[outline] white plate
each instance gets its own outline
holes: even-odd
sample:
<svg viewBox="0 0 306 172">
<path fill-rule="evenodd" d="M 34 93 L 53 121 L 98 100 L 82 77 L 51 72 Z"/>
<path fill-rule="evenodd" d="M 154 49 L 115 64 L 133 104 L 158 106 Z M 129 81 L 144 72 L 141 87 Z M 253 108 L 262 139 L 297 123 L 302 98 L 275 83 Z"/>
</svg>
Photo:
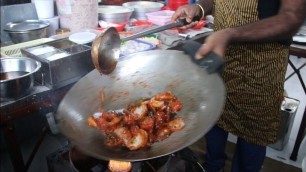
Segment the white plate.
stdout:
<svg viewBox="0 0 306 172">
<path fill-rule="evenodd" d="M 306 36 L 293 36 L 293 41 L 295 42 L 302 43 L 306 43 Z"/>
<path fill-rule="evenodd" d="M 69 40 L 76 43 L 81 44 L 85 44 L 91 42 L 95 39 L 97 35 L 93 33 L 89 32 L 78 32 L 80 33 L 76 33 L 69 36 Z"/>
</svg>

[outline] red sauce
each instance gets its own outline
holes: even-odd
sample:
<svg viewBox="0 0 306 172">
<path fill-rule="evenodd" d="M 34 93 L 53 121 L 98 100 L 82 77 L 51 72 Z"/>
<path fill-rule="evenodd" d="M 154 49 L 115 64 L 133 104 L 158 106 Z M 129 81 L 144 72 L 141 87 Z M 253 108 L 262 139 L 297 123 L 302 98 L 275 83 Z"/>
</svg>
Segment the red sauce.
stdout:
<svg viewBox="0 0 306 172">
<path fill-rule="evenodd" d="M 16 78 L 24 75 L 29 73 L 30 72 L 18 71 L 13 71 L 11 72 L 2 72 L 0 73 L 1 77 L 0 76 L 1 80 L 7 80 Z"/>
</svg>

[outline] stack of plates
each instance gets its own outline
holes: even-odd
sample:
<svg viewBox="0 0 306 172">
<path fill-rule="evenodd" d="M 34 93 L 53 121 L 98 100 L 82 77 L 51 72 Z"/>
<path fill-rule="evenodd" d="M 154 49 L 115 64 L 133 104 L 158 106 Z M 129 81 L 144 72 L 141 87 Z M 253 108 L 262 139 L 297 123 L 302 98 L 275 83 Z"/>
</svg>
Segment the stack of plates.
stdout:
<svg viewBox="0 0 306 172">
<path fill-rule="evenodd" d="M 293 35 L 293 42 L 298 43 L 306 43 L 306 34 L 301 33 L 297 33 L 294 37 Z"/>
<path fill-rule="evenodd" d="M 73 34 L 69 36 L 69 40 L 75 43 L 80 44 L 86 44 L 91 42 L 95 39 L 97 35 L 93 33 L 89 32 L 80 32 Z"/>
</svg>

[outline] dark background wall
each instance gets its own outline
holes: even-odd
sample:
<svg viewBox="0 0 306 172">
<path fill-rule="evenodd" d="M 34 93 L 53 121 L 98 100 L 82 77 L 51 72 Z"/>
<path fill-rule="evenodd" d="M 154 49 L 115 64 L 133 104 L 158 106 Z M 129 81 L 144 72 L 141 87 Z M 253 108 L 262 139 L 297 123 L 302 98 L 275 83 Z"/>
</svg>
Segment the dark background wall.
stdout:
<svg viewBox="0 0 306 172">
<path fill-rule="evenodd" d="M 24 3 L 29 3 L 32 1 L 30 0 L 0 0 L 0 6 L 9 5 L 19 4 Z"/>
</svg>

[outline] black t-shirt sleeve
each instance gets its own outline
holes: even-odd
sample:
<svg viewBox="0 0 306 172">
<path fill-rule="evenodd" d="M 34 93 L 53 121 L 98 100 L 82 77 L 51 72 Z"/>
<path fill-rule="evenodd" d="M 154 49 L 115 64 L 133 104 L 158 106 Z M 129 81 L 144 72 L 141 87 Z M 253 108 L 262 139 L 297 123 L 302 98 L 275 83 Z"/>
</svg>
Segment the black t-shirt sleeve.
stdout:
<svg viewBox="0 0 306 172">
<path fill-rule="evenodd" d="M 258 16 L 260 20 L 266 18 L 273 16 L 277 14 L 280 7 L 280 0 L 258 0 Z M 292 43 L 292 39 L 286 39 L 278 41 L 278 42 L 285 45 L 290 45 Z"/>
</svg>

